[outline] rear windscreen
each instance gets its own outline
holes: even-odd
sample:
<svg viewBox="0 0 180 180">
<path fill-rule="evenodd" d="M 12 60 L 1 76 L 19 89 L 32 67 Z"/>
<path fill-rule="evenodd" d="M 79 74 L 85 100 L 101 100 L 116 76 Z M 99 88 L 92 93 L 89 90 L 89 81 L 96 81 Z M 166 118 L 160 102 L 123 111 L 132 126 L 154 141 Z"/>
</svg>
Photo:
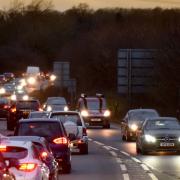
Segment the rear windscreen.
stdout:
<svg viewBox="0 0 180 180">
<path fill-rule="evenodd" d="M 60 127 L 59 123 L 55 122 L 26 122 L 24 123 L 20 123 L 19 128 L 18 135 L 23 136 L 38 136 L 48 138 L 46 139 L 53 137 L 58 137 L 62 135 L 61 127 Z"/>
<path fill-rule="evenodd" d="M 17 104 L 17 108 L 22 109 L 38 109 L 38 105 L 39 106 L 37 101 L 19 101 Z"/>
<path fill-rule="evenodd" d="M 29 118 L 46 118 L 50 115 L 47 113 L 41 112 L 43 113 L 40 112 L 38 113 L 30 113 Z"/>
<path fill-rule="evenodd" d="M 79 115 L 75 114 L 53 114 L 52 113 L 51 118 L 61 120 L 61 122 L 65 123 L 65 122 L 69 121 L 73 122 L 77 124 L 77 126 L 82 126 L 82 123 L 80 118 Z"/>
<path fill-rule="evenodd" d="M 28 154 L 28 150 L 26 148 L 18 147 L 11 146 L 7 146 L 5 152 L 2 152 L 3 157 L 6 159 L 21 159 L 25 158 Z"/>
</svg>

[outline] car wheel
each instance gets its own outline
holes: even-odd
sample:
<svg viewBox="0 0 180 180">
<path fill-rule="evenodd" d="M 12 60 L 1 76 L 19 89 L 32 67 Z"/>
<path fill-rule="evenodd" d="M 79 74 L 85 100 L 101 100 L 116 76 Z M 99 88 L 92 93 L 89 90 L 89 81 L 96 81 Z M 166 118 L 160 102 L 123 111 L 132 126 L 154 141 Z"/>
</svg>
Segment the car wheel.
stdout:
<svg viewBox="0 0 180 180">
<path fill-rule="evenodd" d="M 83 154 L 88 154 L 88 144 L 84 144 L 80 149 L 80 153 Z"/>
<path fill-rule="evenodd" d="M 109 123 L 105 125 L 102 127 L 105 129 L 110 129 L 110 124 Z"/>
<path fill-rule="evenodd" d="M 130 136 L 128 135 L 128 131 L 126 129 L 126 134 L 125 139 L 127 142 L 131 140 Z"/>
<path fill-rule="evenodd" d="M 65 174 L 69 174 L 71 171 L 71 164 L 65 164 L 63 165 L 62 166 L 62 172 Z"/>
<path fill-rule="evenodd" d="M 143 148 L 141 150 L 141 154 L 143 155 L 147 155 L 148 153 L 148 151 Z"/>
<path fill-rule="evenodd" d="M 126 139 L 124 135 L 122 135 L 122 141 L 125 141 Z"/>
<path fill-rule="evenodd" d="M 140 154 L 141 152 L 140 148 L 138 146 L 136 142 L 136 150 L 137 154 Z"/>
<path fill-rule="evenodd" d="M 7 121 L 7 130 L 11 130 L 9 131 L 14 130 L 14 126 L 12 125 L 12 121 L 8 120 Z"/>
</svg>

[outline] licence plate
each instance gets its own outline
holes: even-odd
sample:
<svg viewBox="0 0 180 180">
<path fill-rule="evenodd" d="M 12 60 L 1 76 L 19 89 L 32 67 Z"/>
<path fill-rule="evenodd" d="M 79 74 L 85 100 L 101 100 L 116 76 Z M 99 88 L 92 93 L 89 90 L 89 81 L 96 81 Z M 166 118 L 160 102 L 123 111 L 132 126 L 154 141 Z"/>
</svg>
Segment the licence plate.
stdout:
<svg viewBox="0 0 180 180">
<path fill-rule="evenodd" d="M 176 145 L 173 143 L 160 143 L 160 146 L 163 147 L 172 147 Z"/>
<path fill-rule="evenodd" d="M 99 122 L 102 120 L 98 118 L 95 118 L 90 120 L 96 122 L 94 121 Z"/>
<path fill-rule="evenodd" d="M 73 149 L 72 147 L 71 152 L 77 153 L 81 151 L 78 149 Z"/>
</svg>

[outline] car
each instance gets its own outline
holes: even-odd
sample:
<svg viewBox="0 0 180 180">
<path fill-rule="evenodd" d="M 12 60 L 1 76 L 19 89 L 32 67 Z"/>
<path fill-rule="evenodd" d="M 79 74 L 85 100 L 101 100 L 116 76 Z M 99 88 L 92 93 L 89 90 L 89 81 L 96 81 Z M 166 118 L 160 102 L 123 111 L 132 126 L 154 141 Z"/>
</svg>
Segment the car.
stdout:
<svg viewBox="0 0 180 180">
<path fill-rule="evenodd" d="M 10 72 L 5 72 L 4 75 L 6 79 L 8 82 L 14 80 L 15 76 L 14 77 L 14 73 Z"/>
<path fill-rule="evenodd" d="M 59 167 L 59 169 L 63 171 L 65 173 L 70 173 L 71 171 L 71 156 L 69 140 L 67 136 L 67 134 L 62 122 L 60 120 L 44 118 L 35 119 L 23 119 L 19 121 L 16 129 L 14 135 L 23 136 L 40 136 L 46 138 L 49 144 L 55 158 L 58 163 Z"/>
<path fill-rule="evenodd" d="M 11 107 L 10 119 L 9 117 L 7 123 L 8 130 L 13 130 L 16 125 L 16 123 L 17 123 L 19 119 L 23 118 L 27 118 L 28 117 L 30 112 L 35 111 L 41 111 L 40 104 L 39 100 L 35 99 L 31 99 L 27 100 L 20 100 L 14 101 L 14 102 Z"/>
<path fill-rule="evenodd" d="M 5 90 L 5 95 L 7 96 L 11 96 L 15 90 L 15 85 L 12 83 L 6 83 L 6 85 L 5 83 L 3 87 Z"/>
<path fill-rule="evenodd" d="M 33 143 L 29 141 L 13 141 L 6 138 L 5 139 L 1 139 L 0 146 L 0 152 L 1 152 L 4 159 L 8 165 L 8 168 L 9 172 L 13 174 L 16 180 L 20 180 L 24 179 L 29 180 L 49 180 L 49 168 L 42 161 L 40 156 L 39 155 L 38 151 Z"/>
<path fill-rule="evenodd" d="M 1 74 L 0 77 L 0 85 L 2 85 L 6 83 L 7 82 L 5 76 Z"/>
<path fill-rule="evenodd" d="M 0 153 L 0 180 L 15 180 L 15 176 L 14 178 L 13 174 L 10 173 L 8 169 L 5 161 L 2 155 L 2 153 Z"/>
<path fill-rule="evenodd" d="M 138 127 L 142 125 L 142 124 L 146 119 L 147 118 L 159 117 L 159 116 L 158 112 L 154 109 L 130 109 L 126 114 L 124 118 L 121 122 L 121 132 L 122 140 L 125 141 L 135 140 L 136 138 L 136 133 L 138 129 Z"/>
<path fill-rule="evenodd" d="M 47 111 L 68 111 L 69 109 L 65 98 L 63 97 L 48 97 L 48 98 L 45 104 L 44 105 L 44 110 Z"/>
<path fill-rule="evenodd" d="M 136 145 L 136 149 L 137 153 L 140 153 L 144 155 L 150 153 L 148 152 L 168 151 L 176 151 L 179 155 L 180 151 L 180 124 L 178 120 L 176 118 L 172 117 L 159 117 L 155 118 L 151 118 L 146 120 L 143 124 L 140 130 L 138 131 L 137 136 Z"/>
<path fill-rule="evenodd" d="M 29 119 L 32 118 L 48 118 L 49 116 L 49 112 L 47 111 L 33 111 L 32 113 L 31 111 L 28 117 Z"/>
<path fill-rule="evenodd" d="M 11 104 L 9 100 L 6 98 L 2 98 L 4 97 L 0 98 L 0 118 L 3 118 L 8 119 L 9 117 Z"/>
<path fill-rule="evenodd" d="M 81 94 L 81 96 L 78 101 L 77 105 L 77 109 L 81 114 L 83 117 L 84 121 L 90 125 L 91 126 L 101 126 L 108 129 L 110 128 L 110 116 L 111 114 L 107 107 L 106 100 L 104 96 L 105 95 L 100 94 L 96 94 L 96 96 L 94 97 L 87 97 L 87 95 L 85 94 Z"/>
<path fill-rule="evenodd" d="M 30 141 L 35 145 L 38 150 L 39 153 L 42 158 L 43 162 L 46 164 L 50 171 L 50 180 L 57 180 L 58 176 L 58 164 L 55 159 L 52 153 L 52 151 L 46 139 L 42 137 L 36 136 L 13 136 L 9 137 L 9 140 L 22 141 Z"/>
<path fill-rule="evenodd" d="M 72 141 L 71 142 L 71 152 L 77 152 L 83 154 L 88 154 L 88 141 L 87 130 L 83 119 L 79 112 L 73 111 L 66 111 L 68 112 L 62 111 L 52 112 L 49 117 L 55 119 L 59 119 L 64 123 L 66 123 L 68 121 L 74 122 L 77 126 L 78 127 L 78 131 L 76 135 L 76 138 Z"/>
</svg>

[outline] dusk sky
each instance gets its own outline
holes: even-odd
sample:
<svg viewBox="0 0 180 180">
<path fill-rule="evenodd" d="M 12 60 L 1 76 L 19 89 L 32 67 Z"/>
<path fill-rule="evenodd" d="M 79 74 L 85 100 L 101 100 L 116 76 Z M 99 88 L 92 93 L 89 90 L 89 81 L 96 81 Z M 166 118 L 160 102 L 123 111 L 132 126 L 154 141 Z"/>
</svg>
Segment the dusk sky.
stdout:
<svg viewBox="0 0 180 180">
<path fill-rule="evenodd" d="M 77 5 L 80 3 L 85 3 L 89 4 L 90 7 L 95 9 L 102 8 L 118 7 L 127 8 L 152 8 L 156 7 L 169 8 L 180 8 L 180 0 L 52 0 L 55 9 L 62 11 L 63 11 L 70 8 L 75 5 Z M 7 9 L 12 1 L 13 0 L 0 0 L 0 8 L 2 9 L 6 8 Z M 33 0 L 22 0 L 22 2 L 27 3 L 31 2 Z"/>
</svg>

